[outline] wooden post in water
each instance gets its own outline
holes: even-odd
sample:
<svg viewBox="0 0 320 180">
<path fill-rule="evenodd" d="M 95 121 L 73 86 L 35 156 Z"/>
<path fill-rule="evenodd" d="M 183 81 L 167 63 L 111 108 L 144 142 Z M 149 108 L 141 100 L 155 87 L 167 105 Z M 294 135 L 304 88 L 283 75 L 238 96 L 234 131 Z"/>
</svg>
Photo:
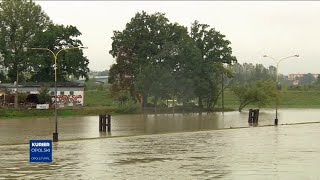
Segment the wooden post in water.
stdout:
<svg viewBox="0 0 320 180">
<path fill-rule="evenodd" d="M 99 117 L 99 132 L 106 132 L 106 130 L 109 132 L 111 132 L 111 115 L 107 114 L 109 115 L 104 114 L 100 114 Z M 108 129 L 107 127 L 108 125 Z"/>
<path fill-rule="evenodd" d="M 101 123 L 103 124 L 102 127 L 103 125 L 102 130 L 104 132 L 106 132 L 106 114 L 103 114 L 102 117 L 103 122 Z"/>
<path fill-rule="evenodd" d="M 108 120 L 108 132 L 111 132 L 111 115 L 108 114 L 108 118 L 107 116 Z"/>
<path fill-rule="evenodd" d="M 102 114 L 100 114 L 99 117 L 99 132 L 103 131 L 102 130 Z"/>
<path fill-rule="evenodd" d="M 253 123 L 253 119 L 252 121 L 253 117 L 252 115 L 253 113 L 253 109 L 249 109 L 248 123 L 250 124 Z"/>
<path fill-rule="evenodd" d="M 252 123 L 255 124 L 256 122 L 256 109 L 253 109 L 252 112 Z"/>
<path fill-rule="evenodd" d="M 255 116 L 254 120 L 256 124 L 258 124 L 259 114 L 259 109 L 256 109 L 255 111 L 254 118 Z"/>
</svg>

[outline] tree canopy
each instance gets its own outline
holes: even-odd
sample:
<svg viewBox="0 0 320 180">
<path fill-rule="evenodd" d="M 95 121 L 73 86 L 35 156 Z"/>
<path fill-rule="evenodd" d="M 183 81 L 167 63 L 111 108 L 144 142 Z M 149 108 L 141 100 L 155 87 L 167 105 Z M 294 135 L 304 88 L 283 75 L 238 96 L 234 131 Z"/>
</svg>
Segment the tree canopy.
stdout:
<svg viewBox="0 0 320 180">
<path fill-rule="evenodd" d="M 22 50 L 26 47 L 31 48 L 38 47 L 52 49 L 50 50 L 56 51 L 69 46 L 78 46 L 82 45 L 81 41 L 77 37 L 81 35 L 80 31 L 74 26 L 55 25 L 37 3 L 36 5 L 32 0 L 4 0 L 0 2 L 0 55 L 1 53 L 4 59 L 0 62 L 3 67 L 8 69 L 8 82 L 15 82 L 19 76 L 19 81 L 23 80 L 28 81 L 52 81 L 53 77 L 53 65 L 54 63 L 52 55 L 48 52 L 30 51 L 26 53 Z M 59 81 L 65 81 L 70 74 L 76 77 L 85 76 L 88 71 L 88 59 L 84 57 L 81 50 L 72 50 L 74 51 L 64 52 L 59 55 L 58 63 L 59 63 L 58 69 Z"/>
<path fill-rule="evenodd" d="M 47 48 L 56 52 L 63 48 L 71 47 L 75 47 L 82 46 L 82 42 L 75 37 L 81 36 L 81 32 L 74 26 L 69 26 L 50 24 L 47 30 L 43 32 L 39 33 L 34 37 L 34 41 L 31 47 L 38 47 Z M 87 72 L 89 72 L 88 66 L 89 62 L 87 58 L 83 56 L 82 50 L 76 49 L 62 51 L 59 55 L 57 63 L 58 63 L 58 78 L 61 82 L 67 80 L 70 75 L 78 79 L 80 76 L 87 77 Z M 32 74 L 30 78 L 31 81 L 40 81 L 45 82 L 52 81 L 54 76 L 54 61 L 51 53 L 47 51 L 41 51 L 33 50 L 30 53 L 32 59 L 31 66 L 31 70 Z"/>
<path fill-rule="evenodd" d="M 189 33 L 187 28 L 176 23 L 172 23 L 167 19 L 163 13 L 148 14 L 143 11 L 137 13 L 126 26 L 123 31 L 114 31 L 112 47 L 109 53 L 116 59 L 116 64 L 111 65 L 109 82 L 112 83 L 112 88 L 116 93 L 120 90 L 126 90 L 130 92 L 132 99 L 136 99 L 140 93 L 142 95 L 145 103 L 148 96 L 154 97 L 156 106 L 158 99 L 178 99 L 183 102 L 197 98 L 201 108 L 203 101 L 207 102 L 207 107 L 217 99 L 215 95 L 220 86 L 217 85 L 220 81 L 221 74 L 227 74 L 223 64 L 231 64 L 237 60 L 232 54 L 232 50 L 230 46 L 230 41 L 226 40 L 224 35 L 205 24 L 201 24 L 196 20 L 192 25 Z"/>
<path fill-rule="evenodd" d="M 49 17 L 42 11 L 40 6 L 31 1 L 23 0 L 19 1 L 13 0 L 5 0 L 0 3 L 0 29 L 1 27 L 0 36 L 0 53 L 4 56 L 3 65 L 9 69 L 8 75 L 12 82 L 16 80 L 17 72 L 22 72 L 28 69 L 29 63 L 25 61 L 26 57 L 23 51 L 23 47 L 28 47 L 32 42 L 35 35 L 45 30 L 50 23 Z"/>
<path fill-rule="evenodd" d="M 239 113 L 246 106 L 250 104 L 257 105 L 259 108 L 267 105 L 273 101 L 275 97 L 275 86 L 274 81 L 268 80 L 264 80 L 266 81 L 257 81 L 254 83 L 248 84 L 236 85 L 232 86 L 232 91 L 234 92 L 238 99 L 240 103 L 239 104 L 239 109 L 238 107 Z"/>
</svg>

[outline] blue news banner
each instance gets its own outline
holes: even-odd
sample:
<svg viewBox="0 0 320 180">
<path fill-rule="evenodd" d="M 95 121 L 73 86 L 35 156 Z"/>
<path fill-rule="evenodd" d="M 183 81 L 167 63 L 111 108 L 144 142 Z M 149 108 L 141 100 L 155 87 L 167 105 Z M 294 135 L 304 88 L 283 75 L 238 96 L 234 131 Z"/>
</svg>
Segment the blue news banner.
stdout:
<svg viewBox="0 0 320 180">
<path fill-rule="evenodd" d="M 52 162 L 52 140 L 30 140 L 30 162 Z"/>
</svg>

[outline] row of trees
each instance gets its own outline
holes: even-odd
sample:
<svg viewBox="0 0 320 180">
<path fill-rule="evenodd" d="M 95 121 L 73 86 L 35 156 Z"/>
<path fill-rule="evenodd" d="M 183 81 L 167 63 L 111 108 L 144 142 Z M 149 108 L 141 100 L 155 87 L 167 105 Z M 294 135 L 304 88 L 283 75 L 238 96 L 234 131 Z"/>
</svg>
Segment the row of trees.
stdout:
<svg viewBox="0 0 320 180">
<path fill-rule="evenodd" d="M 123 31 L 114 31 L 112 47 L 110 53 L 116 60 L 116 64 L 111 65 L 109 82 L 112 83 L 112 90 L 117 97 L 117 92 L 127 91 L 133 100 L 137 100 L 140 95 L 143 99 L 143 105 L 146 106 L 148 97 L 153 97 L 156 105 L 159 99 L 178 99 L 184 103 L 186 103 L 193 99 L 198 99 L 199 108 L 203 108 L 204 104 L 209 108 L 213 107 L 221 91 L 221 77 L 223 74 L 227 76 L 231 75 L 230 71 L 224 67 L 225 64 L 229 65 L 237 61 L 232 54 L 231 42 L 226 39 L 224 35 L 212 28 L 206 24 L 202 24 L 197 21 L 194 22 L 189 29 L 176 23 L 172 23 L 161 13 L 148 14 L 144 11 L 136 14 L 126 26 Z"/>
<path fill-rule="evenodd" d="M 233 76 L 232 80 L 232 84 L 246 84 L 255 83 L 256 81 L 271 80 L 275 80 L 276 78 L 276 67 L 272 66 L 270 66 L 267 68 L 260 64 L 244 63 L 242 64 L 236 63 L 232 65 L 234 66 L 229 67 L 232 69 Z"/>
<path fill-rule="evenodd" d="M 47 48 L 56 52 L 61 49 L 72 46 L 75 47 L 82 46 L 82 42 L 77 38 L 82 34 L 75 26 L 69 25 L 62 25 L 54 24 L 40 6 L 30 0 L 2 0 L 0 3 L 0 54 L 2 58 L 0 58 L 0 69 L 7 69 L 7 76 L 5 76 L 3 72 L 0 75 L 0 82 L 13 82 L 19 79 L 19 81 L 37 81 L 48 82 L 54 80 L 54 61 L 51 53 L 47 51 L 41 51 L 31 50 L 27 52 L 22 51 L 25 47 L 30 48 L 38 47 L 43 48 Z M 82 50 L 73 50 L 68 52 L 63 51 L 59 54 L 58 65 L 58 77 L 59 81 L 66 81 L 70 75 L 77 78 L 81 76 L 87 77 L 88 67 L 89 60 L 84 56 Z"/>
</svg>

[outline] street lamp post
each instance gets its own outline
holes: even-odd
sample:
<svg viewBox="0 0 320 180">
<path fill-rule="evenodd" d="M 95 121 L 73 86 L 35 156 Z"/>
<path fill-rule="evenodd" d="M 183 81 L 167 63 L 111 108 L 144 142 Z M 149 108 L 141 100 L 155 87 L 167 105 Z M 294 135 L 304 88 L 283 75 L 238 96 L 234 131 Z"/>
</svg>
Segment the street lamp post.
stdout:
<svg viewBox="0 0 320 180">
<path fill-rule="evenodd" d="M 57 106 L 57 61 L 59 53 L 65 50 L 78 49 L 87 49 L 87 47 L 82 47 L 82 46 L 80 47 L 72 47 L 60 49 L 57 53 L 55 53 L 51 50 L 47 48 L 24 48 L 24 51 L 27 51 L 27 49 L 34 50 L 43 50 L 51 52 L 52 56 L 53 54 L 54 60 L 55 78 L 55 132 L 53 134 L 53 142 L 58 142 L 58 129 Z"/>
<path fill-rule="evenodd" d="M 262 56 L 265 57 L 270 58 L 272 59 L 276 61 L 277 61 L 276 70 L 276 104 L 275 102 L 276 108 L 276 115 L 274 124 L 277 125 L 278 125 L 278 100 L 279 102 L 278 95 L 278 88 L 280 88 L 280 82 L 277 81 L 279 81 L 279 77 L 278 70 L 280 62 L 286 59 L 294 57 L 299 57 L 299 55 L 295 55 L 286 57 L 278 60 L 272 57 L 265 55 Z"/>
</svg>

